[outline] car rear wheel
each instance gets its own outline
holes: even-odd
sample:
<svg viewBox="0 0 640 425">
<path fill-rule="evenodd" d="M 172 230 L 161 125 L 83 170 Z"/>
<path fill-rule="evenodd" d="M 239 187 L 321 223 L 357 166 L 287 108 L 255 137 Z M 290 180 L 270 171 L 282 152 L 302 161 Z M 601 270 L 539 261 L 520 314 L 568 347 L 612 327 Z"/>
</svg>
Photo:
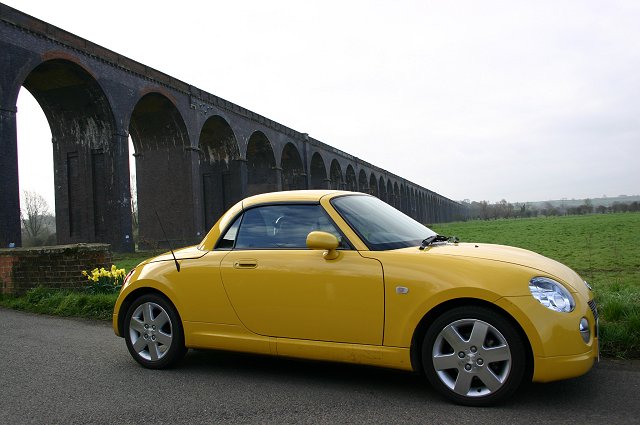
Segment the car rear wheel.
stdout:
<svg viewBox="0 0 640 425">
<path fill-rule="evenodd" d="M 428 380 L 439 392 L 456 403 L 471 406 L 484 406 L 494 404 L 512 395 L 524 379 L 526 358 L 524 345 L 519 334 L 511 323 L 501 315 L 490 309 L 478 306 L 470 306 L 451 309 L 435 319 L 425 334 L 422 349 L 422 363 Z"/>
<path fill-rule="evenodd" d="M 184 344 L 184 336 L 180 319 L 173 305 L 160 295 L 154 294 L 146 294 L 136 299 L 131 305 L 127 311 L 124 324 L 126 345 L 133 358 L 144 367 L 155 369 L 161 369 L 169 367 L 178 362 L 186 352 Z"/>
</svg>

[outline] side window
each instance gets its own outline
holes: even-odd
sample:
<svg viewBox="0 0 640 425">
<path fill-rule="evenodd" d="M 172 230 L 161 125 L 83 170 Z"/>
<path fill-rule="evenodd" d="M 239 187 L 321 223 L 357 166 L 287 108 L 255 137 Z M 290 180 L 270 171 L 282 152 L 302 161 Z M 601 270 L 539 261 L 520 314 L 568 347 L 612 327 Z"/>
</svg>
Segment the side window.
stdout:
<svg viewBox="0 0 640 425">
<path fill-rule="evenodd" d="M 236 235 L 230 234 L 237 222 L 232 226 L 224 237 L 223 242 L 235 235 L 235 249 L 306 249 L 306 237 L 311 231 L 320 230 L 334 234 L 342 244 L 343 237 L 330 220 L 320 205 L 270 205 L 250 209 L 245 212 Z"/>
<path fill-rule="evenodd" d="M 235 220 L 235 222 L 228 229 L 222 238 L 218 242 L 216 249 L 225 250 L 232 250 L 237 235 L 238 229 L 242 220 L 242 215 Z"/>
</svg>

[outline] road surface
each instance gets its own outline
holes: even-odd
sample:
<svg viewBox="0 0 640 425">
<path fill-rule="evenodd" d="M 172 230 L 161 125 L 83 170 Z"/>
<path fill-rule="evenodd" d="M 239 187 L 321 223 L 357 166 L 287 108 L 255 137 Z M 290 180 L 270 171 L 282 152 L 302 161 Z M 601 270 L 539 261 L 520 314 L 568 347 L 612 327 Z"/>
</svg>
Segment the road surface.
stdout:
<svg viewBox="0 0 640 425">
<path fill-rule="evenodd" d="M 522 390 L 506 404 L 491 408 L 470 408 L 453 405 L 445 401 L 418 376 L 410 373 L 352 365 L 300 361 L 213 351 L 190 351 L 178 368 L 166 371 L 153 371 L 142 368 L 129 356 L 123 339 L 116 337 L 108 323 L 84 320 L 59 318 L 0 309 L 0 424 L 38 423 L 43 424 L 103 423 L 107 424 L 176 423 L 387 423 L 515 424 L 526 423 L 583 424 L 640 423 L 640 367 L 637 363 L 605 361 L 584 377 L 556 383 L 532 385 Z"/>
</svg>

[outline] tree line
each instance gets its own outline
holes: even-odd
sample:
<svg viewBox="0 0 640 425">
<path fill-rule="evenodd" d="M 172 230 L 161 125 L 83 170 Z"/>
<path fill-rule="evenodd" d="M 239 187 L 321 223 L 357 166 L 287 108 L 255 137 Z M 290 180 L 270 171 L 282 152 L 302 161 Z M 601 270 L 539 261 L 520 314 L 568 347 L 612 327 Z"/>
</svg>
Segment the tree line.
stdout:
<svg viewBox="0 0 640 425">
<path fill-rule="evenodd" d="M 465 200 L 460 202 L 467 207 L 467 219 L 473 219 L 488 220 L 506 218 L 523 218 L 543 216 L 555 216 L 591 214 L 595 213 L 600 214 L 626 212 L 640 212 L 640 204 L 638 201 L 628 202 L 623 202 L 617 201 L 608 206 L 606 205 L 594 205 L 590 199 L 585 199 L 582 204 L 574 206 L 557 205 L 551 202 L 547 202 L 539 206 L 534 205 L 530 203 L 510 203 L 503 199 L 496 203 L 490 203 L 486 201 L 473 201 Z"/>
</svg>

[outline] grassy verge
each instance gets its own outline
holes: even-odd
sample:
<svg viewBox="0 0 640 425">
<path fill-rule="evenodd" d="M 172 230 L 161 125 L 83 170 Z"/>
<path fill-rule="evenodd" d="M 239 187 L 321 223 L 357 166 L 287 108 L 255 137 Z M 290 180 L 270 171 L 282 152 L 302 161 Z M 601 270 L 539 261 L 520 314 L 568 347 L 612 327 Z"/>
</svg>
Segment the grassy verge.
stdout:
<svg viewBox="0 0 640 425">
<path fill-rule="evenodd" d="M 0 295 L 0 306 L 2 307 L 38 313 L 69 317 L 80 317 L 101 320 L 111 320 L 117 294 L 106 294 L 102 293 L 94 294 L 79 290 L 75 291 L 37 288 L 28 291 L 24 296 Z M 119 268 L 124 268 L 127 272 L 144 260 L 157 254 L 160 252 L 138 252 L 134 253 L 114 253 L 113 258 L 114 264 Z"/>
<path fill-rule="evenodd" d="M 78 291 L 65 291 L 40 288 L 36 288 L 29 291 L 23 296 L 16 296 L 0 295 L 0 306 L 13 309 L 39 313 L 70 317 L 81 317 L 99 320 L 111 320 L 114 305 L 118 294 L 91 294 Z"/>
<path fill-rule="evenodd" d="M 620 213 L 614 214 L 483 221 L 475 221 L 437 225 L 432 226 L 433 230 L 441 234 L 458 236 L 463 241 L 493 243 L 516 246 L 538 252 L 546 256 L 557 260 L 571 267 L 593 286 L 600 314 L 601 350 L 604 355 L 625 358 L 640 358 L 640 213 Z"/>
</svg>

